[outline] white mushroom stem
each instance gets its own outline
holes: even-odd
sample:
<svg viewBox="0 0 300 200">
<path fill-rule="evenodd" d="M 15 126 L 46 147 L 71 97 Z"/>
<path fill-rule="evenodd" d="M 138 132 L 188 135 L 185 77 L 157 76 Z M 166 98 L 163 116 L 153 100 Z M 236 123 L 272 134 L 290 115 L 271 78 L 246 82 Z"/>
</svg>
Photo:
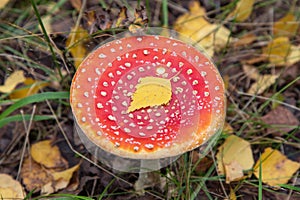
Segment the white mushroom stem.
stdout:
<svg viewBox="0 0 300 200">
<path fill-rule="evenodd" d="M 140 170 L 140 174 L 143 173 L 151 171 L 153 171 L 157 170 L 161 168 L 160 164 L 160 160 L 158 159 L 153 159 L 149 160 L 145 159 L 142 159 L 141 162 Z"/>
<path fill-rule="evenodd" d="M 150 187 L 155 186 L 159 181 L 160 183 L 160 174 L 152 171 L 154 170 L 158 170 L 161 168 L 160 163 L 160 159 L 148 160 L 144 160 L 141 160 L 141 166 L 138 179 L 135 183 L 134 186 L 135 190 L 139 193 L 143 193 L 144 189 Z"/>
</svg>

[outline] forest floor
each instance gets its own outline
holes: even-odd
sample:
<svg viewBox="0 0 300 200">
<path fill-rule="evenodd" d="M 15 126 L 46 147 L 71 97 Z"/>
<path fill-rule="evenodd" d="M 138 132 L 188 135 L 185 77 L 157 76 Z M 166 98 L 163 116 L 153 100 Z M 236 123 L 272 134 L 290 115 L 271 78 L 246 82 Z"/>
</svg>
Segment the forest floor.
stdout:
<svg viewBox="0 0 300 200">
<path fill-rule="evenodd" d="M 41 0 L 19 1 L 0 1 L 0 198 L 7 199 L 15 198 L 40 199 L 58 198 L 83 199 L 243 199 L 300 199 L 300 49 L 300 2 L 296 0 L 239 0 L 203 0 L 199 1 L 159 0 L 152 1 L 108 0 Z M 129 29 L 134 30 L 146 26 L 174 29 L 202 46 L 218 68 L 225 84 L 227 103 L 227 113 L 224 127 L 214 142 L 212 147 L 193 150 L 184 154 L 172 164 L 139 179 L 139 173 L 118 172 L 101 163 L 86 149 L 75 130 L 69 95 L 72 79 L 82 60 L 104 40 Z"/>
</svg>

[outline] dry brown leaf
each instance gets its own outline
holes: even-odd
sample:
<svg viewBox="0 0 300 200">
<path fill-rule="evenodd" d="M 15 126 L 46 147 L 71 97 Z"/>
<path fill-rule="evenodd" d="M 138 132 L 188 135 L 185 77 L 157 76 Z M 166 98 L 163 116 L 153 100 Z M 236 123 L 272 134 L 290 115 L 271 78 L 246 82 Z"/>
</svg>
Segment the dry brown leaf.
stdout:
<svg viewBox="0 0 300 200">
<path fill-rule="evenodd" d="M 278 37 L 282 36 L 291 37 L 296 35 L 299 28 L 299 22 L 293 14 L 289 12 L 283 17 L 274 23 L 273 27 L 273 31 L 274 37 Z"/>
<path fill-rule="evenodd" d="M 155 77 L 143 77 L 145 78 L 141 78 L 139 82 L 136 86 L 136 90 L 133 94 L 132 96 L 132 100 L 130 105 L 128 108 L 127 112 L 132 112 L 137 109 L 160 105 L 167 104 L 171 99 L 172 92 L 171 89 L 171 84 L 170 79 L 167 79 Z"/>
<path fill-rule="evenodd" d="M 30 158 L 26 158 L 23 163 L 21 170 L 21 176 L 23 183 L 28 191 L 36 190 L 34 191 L 36 192 L 40 191 L 43 186 L 48 183 L 52 181 L 51 173 L 49 172 L 39 164 L 32 159 Z"/>
<path fill-rule="evenodd" d="M 233 134 L 234 130 L 233 128 L 229 123 L 225 122 L 225 124 L 224 124 L 222 132 L 224 132 L 226 134 Z"/>
<path fill-rule="evenodd" d="M 300 61 L 300 46 L 297 46 L 291 45 L 288 37 L 279 37 L 270 42 L 264 49 L 263 47 L 263 52 L 264 56 L 268 57 L 270 63 L 275 65 L 276 66 L 287 66 L 287 67 L 292 65 L 295 63 Z"/>
<path fill-rule="evenodd" d="M 224 175 L 226 175 L 226 178 L 227 182 L 238 180 L 244 177 L 243 170 L 247 170 L 251 169 L 254 163 L 254 161 L 251 148 L 250 143 L 237 136 L 233 135 L 230 135 L 225 141 L 218 149 L 219 151 L 216 156 L 218 164 L 218 170 L 219 174 Z"/>
<path fill-rule="evenodd" d="M 240 38 L 236 39 L 233 43 L 233 47 L 236 48 L 241 46 L 245 46 L 250 44 L 256 40 L 256 35 L 255 35 L 251 33 L 249 34 L 244 35 Z"/>
<path fill-rule="evenodd" d="M 18 84 L 23 83 L 26 79 L 22 70 L 18 70 L 14 72 L 5 80 L 5 81 L 4 85 L 0 86 L 0 92 L 5 93 L 9 93 L 13 91 Z"/>
<path fill-rule="evenodd" d="M 67 188 L 67 186 L 69 186 L 71 178 L 72 178 L 74 174 L 79 168 L 80 164 L 78 164 L 68 169 L 64 169 L 62 172 L 60 168 L 56 168 L 48 169 L 44 167 L 30 158 L 26 158 L 22 166 L 21 171 L 21 175 L 23 182 L 26 187 L 26 189 L 30 191 L 35 190 L 35 192 L 41 191 L 42 194 L 50 194 L 54 192 L 56 192 L 61 189 Z M 73 189 L 78 186 L 78 184 L 72 186 Z"/>
<path fill-rule="evenodd" d="M 69 185 L 70 181 L 73 176 L 74 172 L 76 172 L 79 168 L 80 164 L 78 164 L 74 166 L 73 167 L 63 171 L 53 171 L 51 174 L 52 179 L 51 182 L 49 182 L 43 185 L 41 189 L 41 193 L 46 194 L 50 194 L 58 191 L 65 188 Z"/>
<path fill-rule="evenodd" d="M 197 151 L 193 151 L 191 155 L 192 155 L 192 163 L 194 167 L 195 170 L 194 171 L 198 174 L 204 174 L 213 164 L 213 160 L 211 158 L 207 157 L 203 157 L 203 154 L 202 154 Z"/>
<path fill-rule="evenodd" d="M 70 2 L 75 9 L 79 12 L 81 10 L 82 4 L 82 0 L 70 0 Z"/>
<path fill-rule="evenodd" d="M 257 94 L 257 95 L 261 94 L 272 85 L 276 82 L 276 79 L 280 76 L 276 75 L 272 75 L 266 74 L 268 75 L 262 75 L 258 78 L 256 82 L 252 84 L 248 91 L 249 94 Z"/>
<path fill-rule="evenodd" d="M 45 140 L 40 142 L 39 142 L 32 145 L 30 151 L 32 157 L 36 162 L 41 164 L 45 166 L 47 168 L 66 168 L 67 166 L 67 161 L 62 157 L 58 147 L 56 146 L 52 146 L 52 140 Z"/>
<path fill-rule="evenodd" d="M 55 191 L 59 190 L 60 189 L 66 188 L 69 184 L 72 177 L 74 173 L 74 172 L 78 170 L 80 166 L 80 164 L 78 164 L 66 170 L 52 173 L 52 175 L 55 181 Z"/>
<path fill-rule="evenodd" d="M 250 79 L 257 80 L 261 77 L 261 76 L 257 68 L 251 65 L 244 64 L 242 67 L 243 67 L 243 71 L 245 72 L 246 76 L 250 78 Z"/>
<path fill-rule="evenodd" d="M 80 65 L 84 58 L 85 58 L 87 51 L 84 45 L 85 40 L 86 41 L 89 36 L 88 32 L 84 29 L 80 27 L 73 27 L 66 41 L 66 46 L 69 50 L 72 55 L 74 60 L 74 64 L 76 68 Z"/>
<path fill-rule="evenodd" d="M 227 20 L 229 18 L 233 18 L 234 20 L 238 22 L 242 22 L 248 19 L 252 12 L 253 8 L 253 7 L 255 0 L 239 0 L 237 4 L 236 5 L 235 9 L 227 16 Z"/>
<path fill-rule="evenodd" d="M 261 176 L 262 182 L 274 187 L 278 187 L 279 184 L 286 184 L 288 181 L 292 176 L 300 167 L 300 163 L 295 162 L 290 160 L 284 155 L 280 152 L 269 147 L 264 152 L 257 161 L 254 168 L 255 169 L 254 174 L 259 180 L 260 162 L 261 164 Z"/>
<path fill-rule="evenodd" d="M 144 8 L 142 5 L 140 9 L 136 9 L 134 14 L 134 18 L 133 22 L 129 25 L 128 30 L 133 33 L 135 33 L 137 32 L 147 25 L 148 21 L 148 19 L 145 7 Z"/>
<path fill-rule="evenodd" d="M 117 21 L 116 22 L 115 27 L 120 27 L 125 26 L 127 21 L 128 21 L 127 10 L 127 8 L 126 7 L 122 7 L 118 15 Z"/>
<path fill-rule="evenodd" d="M 299 126 L 300 124 L 299 120 L 293 114 L 293 113 L 284 107 L 283 106 L 279 106 L 272 110 L 261 118 L 262 121 L 267 124 L 271 126 L 267 128 L 267 133 L 269 133 L 277 135 L 281 135 L 285 134 Z"/>
<path fill-rule="evenodd" d="M 17 181 L 13 179 L 10 175 L 4 174 L 0 174 L 0 199 L 24 199 L 25 197 L 25 193 L 21 184 Z"/>
<path fill-rule="evenodd" d="M 219 49 L 224 47 L 230 40 L 230 31 L 222 25 L 218 24 L 212 24 L 207 21 L 204 17 L 206 14 L 204 9 L 200 5 L 198 1 L 193 1 L 189 9 L 191 11 L 178 17 L 173 28 L 184 36 L 179 38 L 185 41 L 185 40 L 190 39 L 197 42 L 197 44 L 204 48 L 209 56 L 213 55 L 215 50 L 219 50 Z"/>
<path fill-rule="evenodd" d="M 49 85 L 49 83 L 40 81 L 37 81 L 31 78 L 26 78 L 24 82 L 24 85 L 27 86 L 27 87 L 20 89 L 14 91 L 9 95 L 10 99 L 21 99 L 28 96 L 35 94 L 41 89 Z"/>
</svg>

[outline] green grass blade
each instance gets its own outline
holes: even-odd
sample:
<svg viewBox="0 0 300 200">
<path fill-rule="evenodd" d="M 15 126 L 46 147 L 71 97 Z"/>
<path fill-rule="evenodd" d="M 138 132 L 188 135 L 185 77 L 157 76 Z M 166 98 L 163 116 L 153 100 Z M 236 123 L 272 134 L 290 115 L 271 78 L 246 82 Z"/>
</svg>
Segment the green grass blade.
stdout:
<svg viewBox="0 0 300 200">
<path fill-rule="evenodd" d="M 262 166 L 261 155 L 260 158 L 259 163 L 260 161 L 259 166 L 259 186 L 258 190 L 259 188 L 258 193 L 258 199 L 261 200 L 262 200 L 262 190 L 263 192 L 262 185 Z"/>
<path fill-rule="evenodd" d="M 162 7 L 163 21 L 163 27 L 167 28 L 168 26 L 168 13 L 169 15 L 168 10 L 168 0 L 163 0 L 162 3 Z"/>
<path fill-rule="evenodd" d="M 33 103 L 41 102 L 46 100 L 57 99 L 68 99 L 69 97 L 69 92 L 43 92 L 45 93 L 41 93 L 29 96 L 20 100 L 16 102 L 1 113 L 0 118 L 0 120 L 4 118 L 17 109 L 23 106 Z"/>
<path fill-rule="evenodd" d="M 278 186 L 280 186 L 287 189 L 295 191 L 300 192 L 300 187 L 298 187 L 291 185 L 285 184 L 281 184 Z"/>
<path fill-rule="evenodd" d="M 0 128 L 1 128 L 5 125 L 11 122 L 20 121 L 24 121 L 22 120 L 29 121 L 31 119 L 31 115 L 29 115 L 25 114 L 27 115 L 17 115 L 11 116 L 1 119 L 0 120 Z M 33 121 L 39 121 L 53 119 L 55 118 L 53 116 L 41 115 L 36 115 L 34 116 L 33 117 Z"/>
</svg>

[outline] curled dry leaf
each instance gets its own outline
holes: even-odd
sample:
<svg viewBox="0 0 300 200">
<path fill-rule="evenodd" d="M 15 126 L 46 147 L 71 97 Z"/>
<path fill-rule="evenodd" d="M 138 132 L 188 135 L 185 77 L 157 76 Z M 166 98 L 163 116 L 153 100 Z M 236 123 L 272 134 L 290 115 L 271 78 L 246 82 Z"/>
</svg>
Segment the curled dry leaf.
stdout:
<svg viewBox="0 0 300 200">
<path fill-rule="evenodd" d="M 179 38 L 182 40 L 186 40 L 185 37 L 189 38 L 194 41 L 205 49 L 207 54 L 211 56 L 214 54 L 214 51 L 224 47 L 230 40 L 230 32 L 227 28 L 220 24 L 212 24 L 204 18 L 206 14 L 204 9 L 200 5 L 198 1 L 194 1 L 189 5 L 190 12 L 189 12 L 178 17 L 173 28 L 184 36 Z"/>
<path fill-rule="evenodd" d="M 254 161 L 251 148 L 250 143 L 239 137 L 234 135 L 230 135 L 225 141 L 218 149 L 219 152 L 218 152 L 216 156 L 218 164 L 218 170 L 219 174 L 224 175 L 226 175 L 226 181 L 227 183 L 238 180 L 242 179 L 244 176 L 243 170 L 247 170 L 251 169 L 254 163 Z"/>
<path fill-rule="evenodd" d="M 293 115 L 293 113 L 284 107 L 282 106 L 278 106 L 273 110 L 268 113 L 261 118 L 262 121 L 267 124 L 271 126 L 267 128 L 267 133 L 278 135 L 282 135 L 285 134 L 299 126 L 300 124 L 299 120 Z"/>
<path fill-rule="evenodd" d="M 288 12 L 286 15 L 274 23 L 273 27 L 273 31 L 274 37 L 278 37 L 282 36 L 291 37 L 296 35 L 299 28 L 300 23 L 292 13 Z"/>
<path fill-rule="evenodd" d="M 13 179 L 10 175 L 4 174 L 0 174 L 0 198 L 3 199 L 21 199 L 25 198 L 24 191 L 22 185 L 17 181 Z"/>
<path fill-rule="evenodd" d="M 32 157 L 36 162 L 41 164 L 47 168 L 66 168 L 68 164 L 66 160 L 62 157 L 58 147 L 52 145 L 52 140 L 45 140 L 40 142 L 39 142 L 32 145 L 30 151 Z"/>
<path fill-rule="evenodd" d="M 287 157 L 277 150 L 275 150 L 269 147 L 270 148 L 266 148 L 264 152 L 257 161 L 254 168 L 254 174 L 259 180 L 259 176 L 260 166 L 261 168 L 261 176 L 262 182 L 274 187 L 280 187 L 277 185 L 282 184 L 286 184 L 288 181 L 292 176 L 300 167 L 300 163 L 289 160 Z"/>
<path fill-rule="evenodd" d="M 23 83 L 26 79 L 22 70 L 18 70 L 14 72 L 5 80 L 5 81 L 4 85 L 0 86 L 0 92 L 5 93 L 9 93 L 13 91 L 18 84 Z"/>
<path fill-rule="evenodd" d="M 155 77 L 144 77 L 139 80 L 139 84 L 136 85 L 136 90 L 133 94 L 132 96 L 132 100 L 130 105 L 128 108 L 127 112 L 132 112 L 138 109 L 143 108 L 154 106 L 157 106 L 166 104 L 171 100 L 172 92 L 171 84 L 170 79 L 167 79 Z"/>
<path fill-rule="evenodd" d="M 238 22 L 242 22 L 248 19 L 252 12 L 253 8 L 253 7 L 255 0 L 239 0 L 236 5 L 235 9 L 227 16 L 227 19 L 233 18 L 234 20 Z"/>
</svg>

